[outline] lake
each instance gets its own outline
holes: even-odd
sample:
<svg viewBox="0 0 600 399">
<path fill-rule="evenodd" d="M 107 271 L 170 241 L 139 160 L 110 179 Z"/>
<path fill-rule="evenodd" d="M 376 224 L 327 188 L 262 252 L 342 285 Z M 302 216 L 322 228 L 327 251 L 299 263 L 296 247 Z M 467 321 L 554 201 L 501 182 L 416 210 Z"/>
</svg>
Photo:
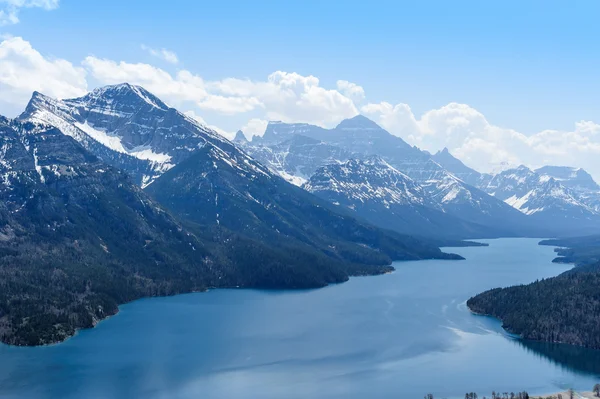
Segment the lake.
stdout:
<svg viewBox="0 0 600 399">
<path fill-rule="evenodd" d="M 59 345 L 34 348 L 20 348 L 0 345 L 0 398 L 349 398 L 421 398 L 428 392 L 439 398 L 462 398 L 468 390 L 489 396 L 492 390 L 501 392 L 523 390 L 538 394 L 560 391 L 572 386 L 581 390 L 590 390 L 600 379 L 600 352 L 566 346 L 523 342 L 505 334 L 497 320 L 470 314 L 464 302 L 471 296 L 489 288 L 529 282 L 561 273 L 571 266 L 550 263 L 554 256 L 553 248 L 537 246 L 538 239 L 501 239 L 487 241 L 490 247 L 454 248 L 450 250 L 466 257 L 466 261 L 395 262 L 396 272 L 382 276 L 353 278 L 349 282 L 316 290 L 297 291 L 221 290 L 163 298 L 146 299 L 122 306 L 119 314 Z"/>
</svg>

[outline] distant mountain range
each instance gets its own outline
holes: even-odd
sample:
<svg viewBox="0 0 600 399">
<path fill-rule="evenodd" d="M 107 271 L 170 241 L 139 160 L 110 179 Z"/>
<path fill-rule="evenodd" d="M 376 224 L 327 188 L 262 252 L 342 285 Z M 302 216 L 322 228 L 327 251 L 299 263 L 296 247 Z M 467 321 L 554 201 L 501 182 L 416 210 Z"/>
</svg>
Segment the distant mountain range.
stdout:
<svg viewBox="0 0 600 399">
<path fill-rule="evenodd" d="M 351 160 L 365 160 L 376 155 L 388 166 L 369 164 L 368 169 L 393 168 L 403 174 L 423 190 L 423 195 L 427 198 L 426 205 L 397 203 L 403 208 L 403 218 L 385 217 L 385 211 L 377 218 L 373 217 L 374 209 L 361 215 L 376 224 L 402 232 L 432 232 L 438 236 L 467 238 L 528 235 L 533 236 L 553 235 L 545 228 L 540 228 L 524 214 L 505 202 L 481 190 L 480 186 L 486 177 L 467 167 L 446 151 L 433 155 L 410 145 L 400 138 L 391 134 L 362 115 L 341 122 L 334 130 L 306 124 L 288 124 L 280 122 L 269 123 L 263 137 L 256 137 L 250 142 L 244 139 L 237 141 L 249 154 L 289 181 L 307 188 L 339 205 L 345 203 L 315 187 L 313 178 L 320 179 L 321 168 L 345 163 Z M 355 176 L 336 176 L 336 185 L 351 184 Z M 423 223 L 422 217 L 427 218 L 435 213 L 435 221 Z M 385 176 L 385 171 L 372 170 L 367 173 Z M 380 179 L 380 187 L 386 187 L 394 182 L 385 182 Z M 359 209 L 356 204 L 341 205 L 350 209 Z M 413 218 L 408 216 L 411 212 L 419 217 Z M 342 182 L 345 177 L 350 180 Z"/>
<path fill-rule="evenodd" d="M 428 237 L 481 237 L 501 235 L 501 231 L 461 219 L 444 211 L 444 207 L 421 186 L 415 181 L 392 166 L 377 155 L 361 159 L 354 159 L 321 167 L 317 170 L 303 188 L 341 207 L 351 209 L 361 217 L 377 225 L 397 231 Z"/>
<path fill-rule="evenodd" d="M 568 167 L 546 166 L 533 171 L 525 166 L 507 169 L 497 174 L 482 174 L 466 166 L 446 150 L 434 155 L 439 163 L 452 173 L 489 194 L 503 201 L 529 216 L 529 220 L 537 226 L 544 228 L 553 235 L 591 234 L 598 231 L 600 224 L 600 187 L 586 171 Z"/>
</svg>

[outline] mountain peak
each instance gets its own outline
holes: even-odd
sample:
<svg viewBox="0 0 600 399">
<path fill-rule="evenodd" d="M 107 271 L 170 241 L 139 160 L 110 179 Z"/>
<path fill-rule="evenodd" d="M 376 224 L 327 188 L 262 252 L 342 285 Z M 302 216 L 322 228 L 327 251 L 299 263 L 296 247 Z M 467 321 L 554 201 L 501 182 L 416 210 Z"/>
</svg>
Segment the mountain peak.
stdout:
<svg viewBox="0 0 600 399">
<path fill-rule="evenodd" d="M 142 87 L 128 83 L 120 83 L 122 84 L 111 85 L 100 87 L 95 89 L 86 95 L 80 98 L 65 100 L 67 102 L 71 103 L 84 104 L 89 106 L 100 105 L 108 105 L 113 108 L 117 105 L 148 106 L 168 111 L 169 107 L 157 97 Z"/>
<path fill-rule="evenodd" d="M 581 168 L 562 166 L 544 166 L 536 170 L 536 172 L 542 175 L 550 176 L 567 186 L 579 190 L 589 190 L 596 191 L 600 189 L 600 187 L 588 172 Z"/>
<path fill-rule="evenodd" d="M 233 141 L 237 143 L 244 143 L 248 142 L 248 141 L 244 134 L 242 130 L 238 130 L 235 136 Z"/>
<path fill-rule="evenodd" d="M 335 129 L 341 129 L 345 130 L 352 129 L 382 129 L 378 124 L 363 115 L 357 115 L 357 116 L 341 121 Z"/>
</svg>

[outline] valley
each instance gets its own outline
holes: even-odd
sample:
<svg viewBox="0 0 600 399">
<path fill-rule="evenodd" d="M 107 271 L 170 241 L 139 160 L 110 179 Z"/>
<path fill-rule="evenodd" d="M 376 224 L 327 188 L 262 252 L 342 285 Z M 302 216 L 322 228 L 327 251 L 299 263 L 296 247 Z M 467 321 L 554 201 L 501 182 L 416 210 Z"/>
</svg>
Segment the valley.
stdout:
<svg viewBox="0 0 600 399">
<path fill-rule="evenodd" d="M 401 362 L 449 350 L 458 338 L 483 336 L 497 344 L 508 342 L 500 326 L 468 311 L 499 317 L 508 330 L 529 339 L 598 348 L 595 319 L 576 309 L 595 309 L 597 235 L 581 239 L 559 238 L 541 243 L 563 247 L 556 250 L 559 256 L 551 268 L 553 247 L 536 245 L 539 240 L 515 237 L 554 237 L 600 233 L 600 214 L 595 204 L 600 191 L 591 177 L 581 169 L 548 166 L 534 170 L 522 166 L 492 174 L 480 173 L 466 166 L 446 149 L 434 155 L 409 145 L 362 115 L 346 120 L 331 130 L 307 124 L 269 123 L 263 136 L 247 140 L 240 131 L 233 142 L 169 106 L 144 88 L 128 84 L 101 87 L 80 98 L 57 100 L 36 92 L 18 119 L 0 119 L 2 137 L 0 156 L 2 209 L 1 251 L 0 336 L 4 343 L 16 346 L 37 346 L 57 343 L 79 334 L 58 347 L 74 345 L 95 332 L 82 332 L 124 308 L 126 314 L 105 324 L 127 319 L 127 309 L 139 307 L 141 298 L 200 292 L 208 298 L 236 293 L 230 289 L 293 290 L 283 295 L 299 295 L 311 302 L 320 295 L 310 290 L 348 281 L 353 276 L 382 276 L 366 283 L 368 298 L 387 277 L 404 287 L 453 280 L 447 273 L 455 273 L 453 297 L 436 298 L 443 314 L 419 308 L 433 299 L 411 290 L 413 297 L 386 296 L 387 308 L 374 323 L 385 332 L 391 326 L 422 318 L 424 324 L 402 329 L 404 335 L 438 319 L 444 329 L 435 333 L 417 354 L 402 355 L 410 349 L 394 346 L 398 353 L 376 355 L 377 363 Z M 520 341 L 509 353 L 528 359 L 529 341 Z M 556 370 L 545 365 L 539 377 L 542 382 Z M 576 262 L 579 266 L 560 275 L 567 262 Z M 575 368 L 566 374 L 586 381 Z M 404 311 L 397 319 L 390 312 L 398 306 Z M 494 269 L 475 272 L 486 263 Z M 482 242 L 473 239 L 512 237 Z M 569 312 L 571 325 L 560 318 Z M 494 287 L 530 283 L 504 289 Z M 359 309 L 356 322 L 364 323 Z M 454 316 L 446 319 L 450 305 Z M 430 390 L 416 383 L 414 389 Z"/>
</svg>

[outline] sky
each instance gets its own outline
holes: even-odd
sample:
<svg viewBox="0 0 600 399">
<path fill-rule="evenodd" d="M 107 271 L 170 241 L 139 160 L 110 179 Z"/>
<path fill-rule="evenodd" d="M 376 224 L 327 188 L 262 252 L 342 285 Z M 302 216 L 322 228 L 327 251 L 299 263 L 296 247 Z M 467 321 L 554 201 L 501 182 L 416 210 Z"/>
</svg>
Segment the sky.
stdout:
<svg viewBox="0 0 600 399">
<path fill-rule="evenodd" d="M 415 146 L 434 152 L 446 147 L 468 165 L 482 171 L 496 170 L 501 163 L 537 167 L 547 164 L 583 167 L 600 180 L 599 36 L 600 1 L 580 1 L 349 1 L 168 1 L 0 0 L 0 114 L 13 117 L 21 113 L 34 90 L 59 98 L 77 97 L 102 85 L 126 82 L 142 85 L 169 104 L 230 137 L 240 128 L 248 136 L 263 134 L 267 121 L 305 122 L 332 128 L 344 119 L 361 113 Z"/>
</svg>

